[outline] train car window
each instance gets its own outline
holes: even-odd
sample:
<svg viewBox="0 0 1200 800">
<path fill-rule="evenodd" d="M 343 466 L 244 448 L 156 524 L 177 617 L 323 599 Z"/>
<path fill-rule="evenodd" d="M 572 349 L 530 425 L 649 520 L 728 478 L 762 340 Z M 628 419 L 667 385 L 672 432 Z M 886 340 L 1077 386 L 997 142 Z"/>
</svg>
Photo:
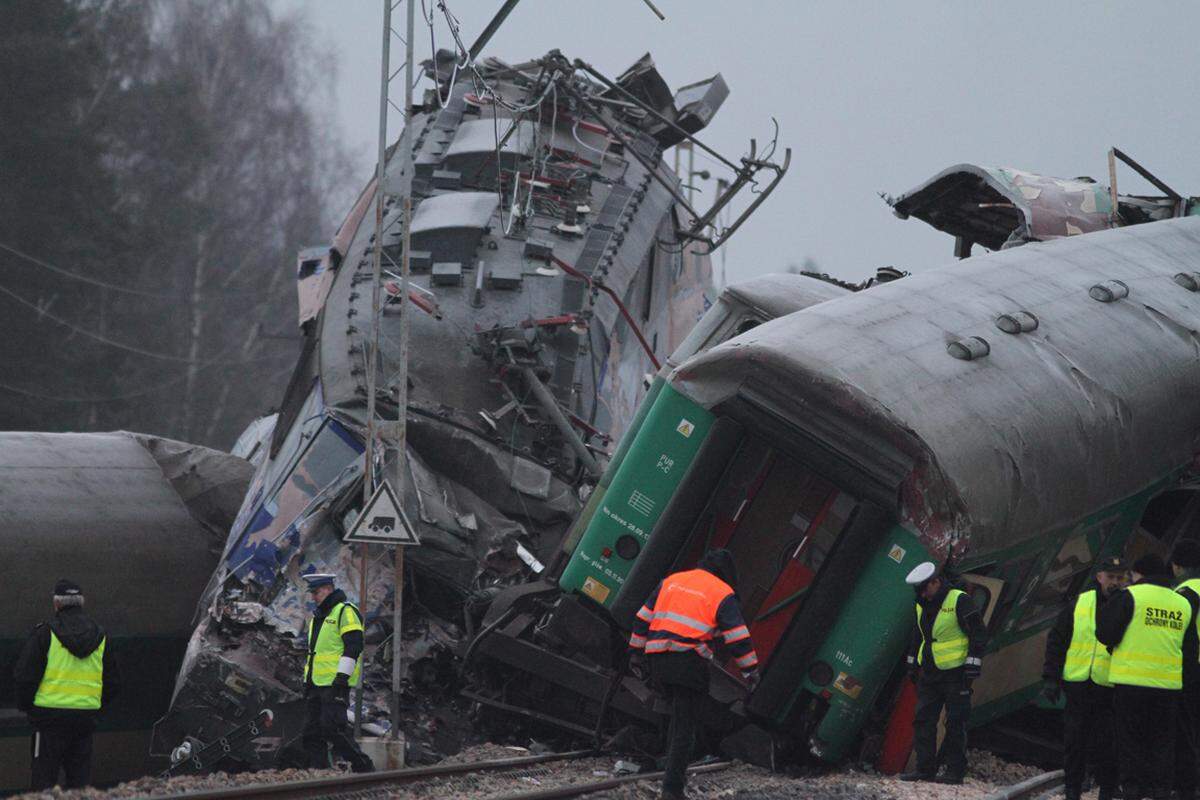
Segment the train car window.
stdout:
<svg viewBox="0 0 1200 800">
<path fill-rule="evenodd" d="M 995 602 L 988 628 L 990 633 L 994 633 L 1009 619 L 1008 627 L 1012 627 L 1011 613 L 1021 597 L 1023 588 L 1034 564 L 1038 561 L 1039 555 L 1032 555 L 1025 558 L 1004 563 L 988 571 L 990 575 L 1001 581 L 1003 588 Z"/>
<path fill-rule="evenodd" d="M 1118 521 L 1119 517 L 1114 516 L 1101 521 L 1083 532 L 1067 539 L 1059 551 L 1045 576 L 1025 605 L 1018 630 L 1025 631 L 1051 619 L 1060 611 L 1066 599 L 1079 592 L 1091 577 L 1092 566 Z"/>
</svg>

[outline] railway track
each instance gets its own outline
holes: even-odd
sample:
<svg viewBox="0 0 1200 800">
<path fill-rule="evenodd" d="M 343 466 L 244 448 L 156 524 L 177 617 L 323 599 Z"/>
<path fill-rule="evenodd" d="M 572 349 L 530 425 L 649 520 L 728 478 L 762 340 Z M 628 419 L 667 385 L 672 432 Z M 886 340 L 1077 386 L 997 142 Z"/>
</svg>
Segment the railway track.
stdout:
<svg viewBox="0 0 1200 800">
<path fill-rule="evenodd" d="M 242 798 L 270 798 L 274 800 L 304 800 L 310 798 L 361 798 L 384 797 L 405 787 L 422 788 L 421 784 L 429 784 L 430 796 L 442 796 L 471 787 L 454 785 L 482 774 L 500 773 L 499 777 L 511 777 L 514 782 L 524 779 L 539 781 L 552 778 L 554 773 L 547 765 L 556 762 L 570 761 L 598 755 L 595 751 L 582 750 L 563 753 L 359 774 L 340 775 L 328 778 L 256 784 L 152 796 L 146 800 L 238 800 Z M 579 797 L 639 781 L 661 781 L 662 772 L 623 775 L 564 785 L 507 791 L 498 786 L 488 788 L 486 796 L 494 800 L 544 800 Z M 688 773 L 697 774 L 715 771 L 730 766 L 727 761 L 691 767 Z"/>
<path fill-rule="evenodd" d="M 1064 773 L 1061 769 L 1039 775 L 1019 782 L 998 791 L 988 796 L 985 800 L 1032 800 L 1052 791 L 1062 785 Z"/>
</svg>

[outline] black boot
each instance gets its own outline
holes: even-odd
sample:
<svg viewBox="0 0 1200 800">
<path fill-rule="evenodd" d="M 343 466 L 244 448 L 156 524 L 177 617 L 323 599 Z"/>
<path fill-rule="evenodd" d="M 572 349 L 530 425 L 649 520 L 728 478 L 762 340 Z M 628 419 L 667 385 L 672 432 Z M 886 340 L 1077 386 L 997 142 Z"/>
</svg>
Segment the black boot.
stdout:
<svg viewBox="0 0 1200 800">
<path fill-rule="evenodd" d="M 956 785 L 960 785 L 964 783 L 964 776 L 956 773 L 946 773 L 934 778 L 935 782 L 941 784 Z"/>
<path fill-rule="evenodd" d="M 934 781 L 935 777 L 934 773 L 919 771 L 903 773 L 898 776 L 899 780 L 907 782 L 930 782 Z"/>
</svg>

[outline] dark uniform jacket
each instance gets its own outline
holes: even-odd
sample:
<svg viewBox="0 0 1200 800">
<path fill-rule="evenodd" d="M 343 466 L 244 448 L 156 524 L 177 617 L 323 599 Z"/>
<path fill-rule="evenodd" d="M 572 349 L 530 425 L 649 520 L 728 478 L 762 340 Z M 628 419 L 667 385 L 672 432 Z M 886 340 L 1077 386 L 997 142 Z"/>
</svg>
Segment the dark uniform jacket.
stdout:
<svg viewBox="0 0 1200 800">
<path fill-rule="evenodd" d="M 1133 616 L 1134 600 L 1129 591 L 1123 590 L 1114 595 L 1097 615 L 1096 638 L 1112 651 L 1119 645 Z M 1194 616 L 1192 623 L 1187 626 L 1183 643 L 1184 677 L 1185 686 L 1189 684 L 1189 678 L 1196 679 L 1195 675 L 1198 643 Z M 1166 576 L 1146 576 L 1139 583 L 1156 585 L 1172 589 L 1176 582 Z M 1195 594 L 1186 590 L 1182 594 L 1196 609 Z"/>
<path fill-rule="evenodd" d="M 908 658 L 909 663 L 915 666 L 918 653 L 924 641 L 924 651 L 921 655 L 922 673 L 929 674 L 942 671 L 936 669 L 932 651 L 932 629 L 946 597 L 951 590 L 962 587 L 950 585 L 950 581 L 944 581 L 941 589 L 932 600 L 918 600 L 922 607 L 920 628 L 914 623 Z M 958 624 L 968 639 L 968 648 L 967 657 L 982 659 L 987 642 L 987 632 L 980 613 L 971 597 L 965 593 L 959 596 L 955 609 Z M 963 667 L 945 671 L 949 674 L 961 674 Z"/>
<path fill-rule="evenodd" d="M 1079 595 L 1072 597 L 1057 618 L 1048 635 L 1042 675 L 1043 679 L 1050 681 L 1061 682 L 1067 653 L 1074 633 L 1074 624 L 1075 608 Z M 1101 611 L 1109 600 L 1117 593 L 1117 589 L 1106 598 L 1097 582 L 1093 580 L 1081 590 L 1080 594 L 1090 590 L 1096 590 L 1097 598 L 1095 612 L 1097 627 Z"/>
<path fill-rule="evenodd" d="M 52 631 L 57 636 L 64 648 L 76 657 L 83 658 L 95 651 L 105 636 L 103 629 L 78 607 L 67 607 L 58 612 L 50 622 L 37 625 L 27 641 L 15 667 L 14 674 L 17 707 L 28 715 L 30 722 L 35 725 L 49 723 L 56 720 L 95 716 L 100 712 L 81 709 L 55 709 L 33 706 L 46 666 Z M 110 640 L 105 647 L 103 659 L 103 684 L 100 710 L 106 709 L 120 690 L 120 676 L 114 657 L 114 644 Z"/>
</svg>

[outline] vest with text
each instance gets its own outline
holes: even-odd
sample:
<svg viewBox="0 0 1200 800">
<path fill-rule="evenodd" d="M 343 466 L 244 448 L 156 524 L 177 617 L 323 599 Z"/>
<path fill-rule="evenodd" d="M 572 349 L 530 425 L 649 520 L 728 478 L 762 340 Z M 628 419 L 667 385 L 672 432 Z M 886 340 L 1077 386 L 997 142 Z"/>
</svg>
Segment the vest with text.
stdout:
<svg viewBox="0 0 1200 800">
<path fill-rule="evenodd" d="M 314 686 L 331 686 L 336 675 L 338 664 L 344 651 L 342 637 L 345 633 L 363 630 L 360 613 L 354 605 L 342 602 L 333 606 L 322 622 L 313 647 L 312 628 L 314 620 L 310 618 L 308 626 L 308 641 L 310 648 L 306 665 L 306 673 Z M 354 671 L 349 680 L 350 686 L 357 686 L 360 678 L 362 659 L 361 653 L 356 661 Z M 345 613 L 347 609 L 351 609 L 353 613 Z"/>
<path fill-rule="evenodd" d="M 1182 687 L 1182 646 L 1187 626 L 1191 624 L 1192 611 L 1189 602 L 1170 588 L 1149 584 L 1137 584 L 1127 590 L 1133 598 L 1133 614 L 1119 645 L 1113 650 L 1109 678 L 1113 684 L 1177 690 Z"/>
<path fill-rule="evenodd" d="M 968 650 L 968 639 L 958 622 L 957 615 L 957 606 L 958 598 L 965 595 L 963 591 L 955 589 L 949 591 L 943 601 L 933 623 L 931 649 L 935 666 L 941 670 L 949 670 L 962 666 L 965 662 Z M 916 603 L 917 624 L 922 636 L 922 643 L 918 653 L 918 664 L 922 664 L 926 643 L 924 629 L 921 625 L 923 613 L 921 603 Z"/>
</svg>

